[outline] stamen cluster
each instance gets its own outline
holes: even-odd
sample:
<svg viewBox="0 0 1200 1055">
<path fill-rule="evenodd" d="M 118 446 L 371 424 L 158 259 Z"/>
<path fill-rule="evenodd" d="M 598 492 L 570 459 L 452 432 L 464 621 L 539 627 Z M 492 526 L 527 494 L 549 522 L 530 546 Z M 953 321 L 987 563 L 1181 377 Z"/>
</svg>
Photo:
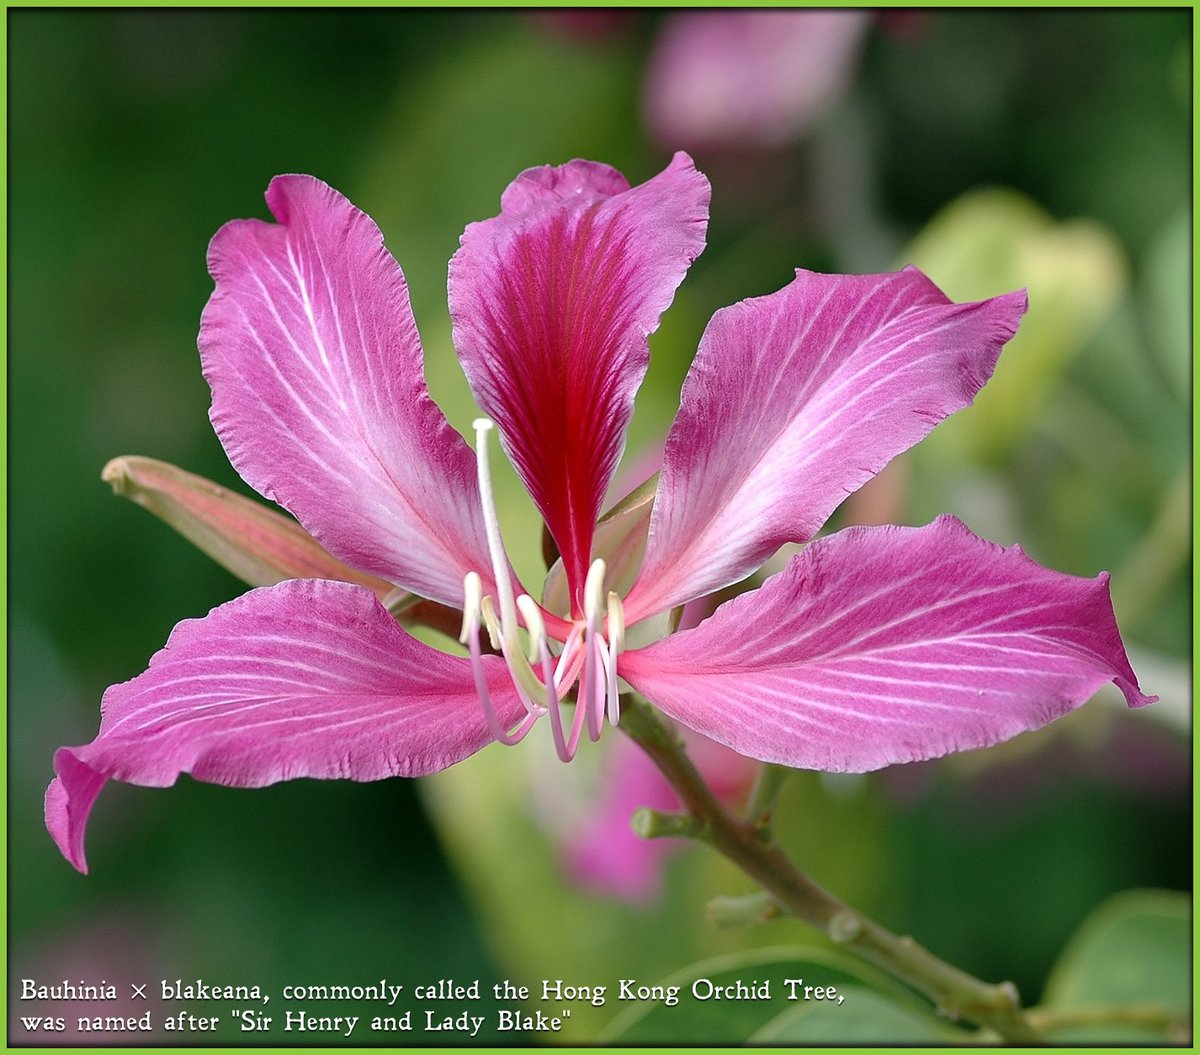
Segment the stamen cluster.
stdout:
<svg viewBox="0 0 1200 1055">
<path fill-rule="evenodd" d="M 486 417 L 474 420 L 479 490 L 500 614 L 492 597 L 484 594 L 482 578 L 475 570 L 464 576 L 463 623 L 459 641 L 468 647 L 477 692 L 491 735 L 501 743 L 512 746 L 522 741 L 541 717 L 549 712 L 556 751 L 564 762 L 574 758 L 585 727 L 592 742 L 600 738 L 605 717 L 615 726 L 620 716 L 617 658 L 624 646 L 624 613 L 618 594 L 604 591 L 605 562 L 599 558 L 590 565 L 584 588 L 583 620 L 574 622 L 555 657 L 540 606 L 526 593 L 515 597 L 496 512 L 487 451 L 487 438 L 495 423 Z M 502 725 L 491 699 L 483 659 L 481 631 L 486 628 L 491 649 L 503 657 L 515 690 L 525 708 L 526 714 L 509 730 Z M 569 732 L 565 728 L 559 704 L 576 687 L 576 708 Z M 522 646 L 520 634 L 522 622 L 528 638 L 528 656 Z"/>
</svg>

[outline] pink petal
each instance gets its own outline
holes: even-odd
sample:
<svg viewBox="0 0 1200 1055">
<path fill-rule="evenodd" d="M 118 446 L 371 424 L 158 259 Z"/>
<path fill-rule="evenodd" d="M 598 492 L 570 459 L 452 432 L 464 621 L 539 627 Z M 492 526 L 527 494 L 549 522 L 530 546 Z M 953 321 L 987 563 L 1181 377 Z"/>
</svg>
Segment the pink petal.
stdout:
<svg viewBox="0 0 1200 1055">
<path fill-rule="evenodd" d="M 83 850 L 84 831 L 93 802 L 108 778 L 156 788 L 171 785 L 182 772 L 204 781 L 237 787 L 259 787 L 299 777 L 363 781 L 436 772 L 468 756 L 490 741 L 468 661 L 424 646 L 399 627 L 367 589 L 321 580 L 291 580 L 250 592 L 198 619 L 181 622 L 141 676 L 106 691 L 99 734 L 89 745 L 60 749 L 54 758 L 58 776 L 46 794 L 46 823 L 61 851 L 80 871 L 87 871 Z M 512 722 L 523 712 L 502 661 L 487 656 L 488 681 L 502 720 Z"/>
<path fill-rule="evenodd" d="M 204 312 L 199 341 L 204 371 L 213 391 L 212 422 L 233 464 L 251 486 L 289 510 L 330 553 L 347 563 L 437 601 L 461 606 L 463 575 L 474 569 L 488 578 L 489 561 L 472 453 L 429 396 L 405 280 L 372 220 L 335 191 L 310 176 L 282 176 L 272 180 L 266 199 L 279 225 L 253 220 L 235 220 L 218 231 L 209 249 L 209 269 L 218 285 Z"/>
<path fill-rule="evenodd" d="M 658 142 L 703 147 L 773 147 L 801 137 L 839 96 L 852 76 L 869 17 L 866 11 L 794 10 L 729 10 L 674 13 L 664 20 L 663 29 L 647 67 L 644 109 L 648 126 Z"/>
<path fill-rule="evenodd" d="M 450 307 L 457 350 L 478 403 L 500 426 L 505 448 L 537 505 L 564 559 L 574 603 L 578 606 L 588 564 L 593 527 L 623 447 L 634 396 L 648 366 L 648 338 L 691 263 L 704 246 L 710 185 L 680 153 L 662 174 L 631 190 L 619 172 L 598 163 L 580 161 L 525 171 L 505 191 L 499 216 L 467 227 L 450 267 Z"/>
<path fill-rule="evenodd" d="M 1014 333 L 1027 304 L 1024 291 L 973 304 L 953 304 L 920 272 L 911 268 L 899 273 L 858 277 L 797 272 L 796 280 L 775 294 L 743 301 L 714 314 L 683 388 L 680 411 L 669 434 L 642 572 L 625 605 L 629 623 L 741 580 L 784 543 L 805 541 L 813 536 L 840 502 L 898 454 L 922 439 L 940 420 L 970 403 L 993 371 L 1001 347 Z"/>
<path fill-rule="evenodd" d="M 956 518 L 944 516 L 924 528 L 852 528 L 813 543 L 758 590 L 732 600 L 696 629 L 678 634 L 621 658 L 620 674 L 670 716 L 748 756 L 801 768 L 834 771 L 863 771 L 989 745 L 1043 725 L 1077 707 L 1109 680 L 1117 684 L 1132 707 L 1154 701 L 1140 693 L 1113 616 L 1106 573 L 1090 581 L 1044 569 L 1015 547 L 1007 550 L 974 536 Z"/>
</svg>

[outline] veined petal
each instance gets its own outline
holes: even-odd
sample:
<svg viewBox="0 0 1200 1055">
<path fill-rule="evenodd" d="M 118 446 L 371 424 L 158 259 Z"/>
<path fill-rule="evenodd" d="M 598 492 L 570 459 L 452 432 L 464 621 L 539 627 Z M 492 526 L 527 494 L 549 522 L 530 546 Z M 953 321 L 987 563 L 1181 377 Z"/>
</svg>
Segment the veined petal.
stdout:
<svg viewBox="0 0 1200 1055">
<path fill-rule="evenodd" d="M 55 757 L 56 778 L 46 794 L 46 825 L 65 857 L 85 872 L 84 831 L 92 805 L 107 779 L 154 787 L 171 786 L 182 772 L 204 781 L 237 787 L 258 787 L 300 777 L 364 781 L 434 772 L 461 760 L 490 742 L 468 660 L 433 650 L 404 632 L 365 588 L 320 580 L 292 580 L 254 590 L 198 619 L 181 622 L 141 676 L 106 691 L 99 734 L 89 745 L 59 749 Z M 511 722 L 524 713 L 501 659 L 484 657 L 492 698 L 503 721 Z"/>
<path fill-rule="evenodd" d="M 1117 684 L 1132 707 L 1154 702 L 1141 693 L 1123 647 L 1110 603 L 1106 573 L 1088 581 L 1038 566 L 1016 546 L 1006 549 L 976 537 L 954 517 L 944 516 L 924 528 L 853 528 L 814 542 L 758 590 L 728 602 L 700 626 L 620 657 L 620 674 L 668 715 L 747 756 L 800 768 L 857 772 L 989 745 L 1043 725 L 1080 705 L 1109 680 Z"/>
<path fill-rule="evenodd" d="M 648 338 L 704 242 L 710 186 L 685 155 L 678 154 L 664 172 L 632 190 L 621 174 L 605 165 L 581 161 L 525 171 L 505 190 L 500 216 L 468 226 L 450 266 L 449 299 L 456 347 L 477 402 L 499 425 L 503 444 L 540 511 L 563 557 L 577 615 L 588 564 L 593 527 L 622 450 L 635 394 L 648 366 Z"/>
<path fill-rule="evenodd" d="M 209 250 L 209 268 L 217 287 L 204 312 L 199 340 L 204 373 L 213 390 L 212 422 L 234 466 L 254 489 L 287 508 L 322 545 L 342 561 L 442 603 L 461 606 L 463 575 L 474 569 L 490 581 L 488 553 L 471 451 L 431 399 L 424 379 L 421 348 L 402 271 L 384 248 L 380 232 L 371 219 L 322 182 L 308 176 L 282 176 L 272 180 L 266 199 L 279 224 L 250 220 L 234 220 L 216 233 Z"/>
<path fill-rule="evenodd" d="M 738 581 L 757 567 L 783 543 L 808 541 L 842 500 L 951 413 L 969 404 L 991 374 L 1003 344 L 1014 334 L 1027 303 L 1024 291 L 970 304 L 953 304 L 922 273 L 911 267 L 899 273 L 859 277 L 797 272 L 797 279 L 775 294 L 743 301 L 714 314 L 683 387 L 680 410 L 669 434 L 642 572 L 625 605 L 629 623 Z"/>
</svg>

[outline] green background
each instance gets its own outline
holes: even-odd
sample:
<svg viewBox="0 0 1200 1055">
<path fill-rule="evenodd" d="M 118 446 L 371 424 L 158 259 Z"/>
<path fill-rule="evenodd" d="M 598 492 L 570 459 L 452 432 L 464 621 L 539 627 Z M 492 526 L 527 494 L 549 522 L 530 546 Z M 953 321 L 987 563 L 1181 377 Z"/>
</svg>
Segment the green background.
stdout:
<svg viewBox="0 0 1200 1055">
<path fill-rule="evenodd" d="M 9 10 L 9 1008 L 16 980 L 184 978 L 229 983 L 485 980 L 657 981 L 699 959 L 754 944 L 811 943 L 812 934 L 792 923 L 747 933 L 715 931 L 702 918 L 706 898 L 748 888 L 697 849 L 671 856 L 660 898 L 633 906 L 581 890 L 564 876 L 552 836 L 529 808 L 528 782 L 549 766 L 533 749 L 490 750 L 423 790 L 401 779 L 367 786 L 302 781 L 251 793 L 182 782 L 166 792 L 111 785 L 99 801 L 88 836 L 92 876 L 76 876 L 44 833 L 40 806 L 54 748 L 92 738 L 104 686 L 137 675 L 178 619 L 200 615 L 241 591 L 235 580 L 99 481 L 104 461 L 119 454 L 147 454 L 240 488 L 208 424 L 194 337 L 210 285 L 203 262 L 208 238 L 227 218 L 266 215 L 260 194 L 276 172 L 312 172 L 341 190 L 378 220 L 409 281 L 435 393 L 460 431 L 473 415 L 449 342 L 444 269 L 465 223 L 496 213 L 501 189 L 523 167 L 582 156 L 612 162 L 637 183 L 659 171 L 675 145 L 654 142 L 642 120 L 644 68 L 676 13 L 630 11 L 586 30 L 518 12 Z M 1144 687 L 1163 703 L 1129 717 L 1109 693 L 1052 729 L 989 752 L 847 780 L 798 775 L 784 799 L 783 839 L 818 879 L 890 926 L 987 979 L 1011 978 L 1035 1001 L 1063 943 L 1101 898 L 1131 886 L 1188 887 L 1191 829 L 1187 720 L 1190 695 L 1190 11 L 934 11 L 872 18 L 846 89 L 798 140 L 770 150 L 695 149 L 714 186 L 710 240 L 655 339 L 630 449 L 663 436 L 695 343 L 713 309 L 784 285 L 795 267 L 865 272 L 917 261 L 955 298 L 985 297 L 1028 284 L 1033 307 L 987 398 L 906 457 L 876 508 L 907 524 L 952 511 L 981 533 L 1076 575 L 1112 570 L 1117 614 Z M 509 547 L 524 574 L 536 573 L 536 525 L 512 497 L 504 508 Z M 613 1005 L 576 1014 L 574 1037 L 591 1040 L 616 1013 Z M 553 774 L 564 785 L 598 778 L 587 762 Z"/>
</svg>

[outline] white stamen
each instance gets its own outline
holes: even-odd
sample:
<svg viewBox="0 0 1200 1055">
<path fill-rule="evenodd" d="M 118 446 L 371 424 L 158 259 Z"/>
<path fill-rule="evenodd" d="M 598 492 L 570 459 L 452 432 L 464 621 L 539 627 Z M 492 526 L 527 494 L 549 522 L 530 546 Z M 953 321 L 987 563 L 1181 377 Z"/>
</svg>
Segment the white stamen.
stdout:
<svg viewBox="0 0 1200 1055">
<path fill-rule="evenodd" d="M 514 632 L 517 624 L 513 588 L 508 572 L 508 561 L 503 545 L 493 494 L 488 457 L 488 434 L 495 426 L 489 418 L 479 418 L 472 423 L 476 434 L 477 474 L 488 545 L 500 608 L 500 622 L 507 632 Z"/>
<path fill-rule="evenodd" d="M 567 636 L 557 662 L 554 675 L 556 686 L 562 686 L 565 680 L 568 687 L 578 674 L 578 669 L 582 659 L 582 653 L 579 647 L 583 632 L 582 626 L 576 622 L 572 627 Z"/>
<path fill-rule="evenodd" d="M 588 634 L 585 665 L 582 676 L 585 691 L 580 694 L 587 711 L 587 730 L 589 738 L 594 742 L 600 739 L 607 708 L 607 648 L 603 638 L 599 633 Z"/>
<path fill-rule="evenodd" d="M 608 633 L 610 644 L 610 652 L 614 656 L 624 651 L 625 629 L 623 607 L 617 593 L 610 591 L 607 598 L 608 626 Z"/>
<path fill-rule="evenodd" d="M 620 712 L 619 690 L 617 684 L 617 657 L 623 651 L 625 631 L 623 609 L 618 594 L 610 591 L 608 595 L 608 647 L 606 671 L 607 675 L 607 710 L 609 723 L 615 727 L 619 722 Z"/>
<path fill-rule="evenodd" d="M 529 732 L 542 712 L 533 710 L 526 703 L 526 715 L 518 725 L 511 730 L 506 730 L 501 723 L 491 699 L 486 673 L 483 667 L 480 643 L 480 614 L 495 616 L 490 611 L 490 599 L 486 598 L 473 604 L 477 591 L 471 582 L 472 572 L 464 578 L 464 595 L 466 599 L 464 615 L 464 642 L 469 648 L 471 665 L 478 696 L 488 727 L 494 739 L 509 746 L 519 743 Z"/>
<path fill-rule="evenodd" d="M 604 590 L 606 563 L 597 558 L 588 569 L 584 587 L 584 619 L 571 627 L 556 663 L 551 652 L 542 611 L 530 595 L 515 596 L 495 505 L 488 455 L 488 433 L 496 426 L 488 417 L 474 420 L 478 484 L 496 597 L 485 595 L 482 577 L 473 571 L 464 578 L 464 610 L 460 641 L 469 647 L 476 688 L 492 735 L 503 744 L 514 744 L 525 736 L 539 717 L 550 710 L 556 749 L 563 762 L 573 759 L 585 728 L 590 739 L 599 740 L 605 718 L 614 726 L 621 716 L 617 680 L 617 658 L 624 648 L 626 626 L 619 595 Z M 514 687 L 526 710 L 526 716 L 510 732 L 501 726 L 489 692 L 480 643 L 480 631 L 486 627 L 493 649 L 502 654 Z M 579 687 L 574 718 L 569 733 L 563 727 L 559 697 L 577 678 Z M 520 644 L 518 611 L 529 636 L 528 659 Z M 534 671 L 540 665 L 542 678 Z"/>
<path fill-rule="evenodd" d="M 553 662 L 540 609 L 528 594 L 522 594 L 516 598 L 516 603 L 523 617 L 530 636 L 530 663 L 540 662 L 545 693 L 545 710 L 550 713 L 553 737 L 556 751 L 561 761 L 570 762 L 574 756 L 578 742 L 578 722 L 573 729 L 571 737 L 567 738 L 564 733 Z"/>
</svg>

